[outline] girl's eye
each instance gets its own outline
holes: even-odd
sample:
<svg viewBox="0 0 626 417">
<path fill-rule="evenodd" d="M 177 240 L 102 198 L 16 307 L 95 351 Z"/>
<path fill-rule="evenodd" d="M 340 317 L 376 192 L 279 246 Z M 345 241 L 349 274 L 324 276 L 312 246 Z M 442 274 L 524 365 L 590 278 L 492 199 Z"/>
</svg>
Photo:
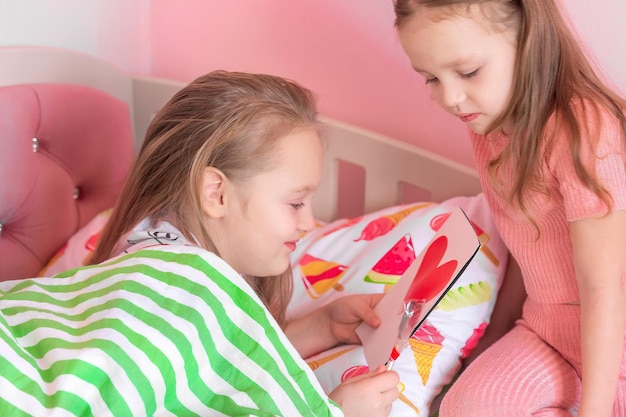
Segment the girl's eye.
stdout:
<svg viewBox="0 0 626 417">
<path fill-rule="evenodd" d="M 436 82 L 438 79 L 434 77 L 430 78 L 427 77 L 425 80 L 425 83 L 426 85 Z"/>
<path fill-rule="evenodd" d="M 462 78 L 466 79 L 471 78 L 478 74 L 478 69 L 477 69 L 473 71 L 468 73 L 461 74 L 461 78 Z"/>
<path fill-rule="evenodd" d="M 300 209 L 305 206 L 305 204 L 301 202 L 302 203 L 299 203 L 291 204 L 292 207 L 297 210 Z"/>
</svg>

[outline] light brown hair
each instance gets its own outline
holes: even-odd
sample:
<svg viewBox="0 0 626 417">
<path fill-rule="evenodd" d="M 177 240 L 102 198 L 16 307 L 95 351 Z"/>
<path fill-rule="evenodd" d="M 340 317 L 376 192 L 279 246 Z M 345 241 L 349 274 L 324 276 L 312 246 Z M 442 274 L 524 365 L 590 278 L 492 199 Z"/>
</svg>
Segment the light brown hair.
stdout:
<svg viewBox="0 0 626 417">
<path fill-rule="evenodd" d="M 591 133 L 573 111 L 571 104 L 574 99 L 583 104 L 583 111 L 596 116 L 604 110 L 622 126 L 622 139 L 626 133 L 625 101 L 605 84 L 597 74 L 583 50 L 570 26 L 554 0 L 395 0 L 396 26 L 400 32 L 423 7 L 441 9 L 445 16 L 467 12 L 471 6 L 478 5 L 486 17 L 494 24 L 494 28 L 503 31 L 515 31 L 517 43 L 517 54 L 510 102 L 489 128 L 487 134 L 500 131 L 505 128 L 512 139 L 501 155 L 492 161 L 489 167 L 492 180 L 496 180 L 498 168 L 506 162 L 517 168 L 517 176 L 509 197 L 525 211 L 524 196 L 528 189 L 542 190 L 542 179 L 538 175 L 541 160 L 542 141 L 551 139 L 546 127 L 550 118 L 554 117 L 559 128 L 566 131 L 570 146 L 573 165 L 580 180 L 605 202 L 608 212 L 612 209 L 613 199 L 596 179 L 593 172 L 589 172 L 582 164 L 580 155 L 583 133 Z"/>
<path fill-rule="evenodd" d="M 115 255 L 121 238 L 148 216 L 153 221 L 165 220 L 178 228 L 187 239 L 212 252 L 219 254 L 205 227 L 201 202 L 200 183 L 205 167 L 216 167 L 233 183 L 241 185 L 258 173 L 272 169 L 278 140 L 295 128 L 317 126 L 316 104 L 312 93 L 295 82 L 271 75 L 221 71 L 215 71 L 198 78 L 176 93 L 151 122 L 136 161 L 89 263 L 99 263 Z M 277 277 L 245 277 L 280 323 L 284 324 L 286 306 L 292 295 L 291 269 Z"/>
</svg>

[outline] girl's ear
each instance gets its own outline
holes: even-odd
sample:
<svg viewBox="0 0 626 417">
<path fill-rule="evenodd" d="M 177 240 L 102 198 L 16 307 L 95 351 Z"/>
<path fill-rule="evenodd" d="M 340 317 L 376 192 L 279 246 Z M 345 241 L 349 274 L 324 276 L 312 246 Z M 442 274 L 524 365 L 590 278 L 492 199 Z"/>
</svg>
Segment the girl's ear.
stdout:
<svg viewBox="0 0 626 417">
<path fill-rule="evenodd" d="M 210 218 L 220 218 L 224 216 L 224 199 L 223 199 L 226 183 L 226 179 L 223 173 L 219 170 L 213 167 L 206 167 L 203 175 L 202 186 L 202 207 L 205 214 Z"/>
</svg>

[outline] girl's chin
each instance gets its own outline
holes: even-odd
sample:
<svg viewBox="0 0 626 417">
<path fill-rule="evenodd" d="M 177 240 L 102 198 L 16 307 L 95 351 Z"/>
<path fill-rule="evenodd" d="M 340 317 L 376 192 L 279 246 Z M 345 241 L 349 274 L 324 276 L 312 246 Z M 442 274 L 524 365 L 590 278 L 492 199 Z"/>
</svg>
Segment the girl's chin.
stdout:
<svg viewBox="0 0 626 417">
<path fill-rule="evenodd" d="M 273 276 L 277 276 L 281 275 L 286 272 L 287 272 L 290 267 L 290 265 L 289 261 L 288 261 L 281 265 L 277 264 L 276 263 L 276 267 L 271 267 L 266 270 L 263 275 L 257 275 L 260 276 L 266 276 L 268 277 Z"/>
<path fill-rule="evenodd" d="M 468 124 L 469 129 L 476 134 L 480 135 L 484 135 L 486 131 L 486 129 L 484 126 L 480 125 L 477 124 L 477 125 Z"/>
</svg>

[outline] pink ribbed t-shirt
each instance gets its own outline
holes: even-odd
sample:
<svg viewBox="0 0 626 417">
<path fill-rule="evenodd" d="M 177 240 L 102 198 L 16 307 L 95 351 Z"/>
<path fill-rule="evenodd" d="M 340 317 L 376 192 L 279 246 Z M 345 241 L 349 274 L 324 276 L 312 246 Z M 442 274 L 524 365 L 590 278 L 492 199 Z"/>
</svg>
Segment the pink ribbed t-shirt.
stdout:
<svg viewBox="0 0 626 417">
<path fill-rule="evenodd" d="M 573 258 L 569 230 L 569 222 L 606 213 L 606 205 L 579 181 L 571 161 L 569 146 L 566 141 L 565 132 L 561 131 L 555 135 L 548 148 L 544 145 L 543 149 L 544 159 L 540 165 L 541 177 L 545 186 L 543 191 L 530 191 L 526 202 L 541 233 L 537 235 L 536 229 L 518 207 L 496 192 L 487 172 L 488 163 L 502 152 L 510 138 L 504 135 L 484 136 L 470 132 L 475 157 L 483 189 L 499 231 L 512 254 L 519 263 L 528 295 L 533 301 L 544 304 L 556 304 L 578 302 L 579 297 L 573 263 Z M 621 127 L 607 117 L 595 117 L 593 112 L 583 112 L 580 105 L 573 108 L 580 120 L 585 120 L 587 128 L 583 133 L 581 154 L 586 168 L 595 175 L 612 196 L 615 210 L 626 209 L 626 183 L 625 164 L 626 158 L 622 144 Z M 515 168 L 509 165 L 502 168 L 498 178 L 504 190 L 511 190 Z M 591 148 L 592 138 L 598 138 L 594 153 Z M 548 127 L 554 127 L 558 124 L 553 116 Z"/>
</svg>

